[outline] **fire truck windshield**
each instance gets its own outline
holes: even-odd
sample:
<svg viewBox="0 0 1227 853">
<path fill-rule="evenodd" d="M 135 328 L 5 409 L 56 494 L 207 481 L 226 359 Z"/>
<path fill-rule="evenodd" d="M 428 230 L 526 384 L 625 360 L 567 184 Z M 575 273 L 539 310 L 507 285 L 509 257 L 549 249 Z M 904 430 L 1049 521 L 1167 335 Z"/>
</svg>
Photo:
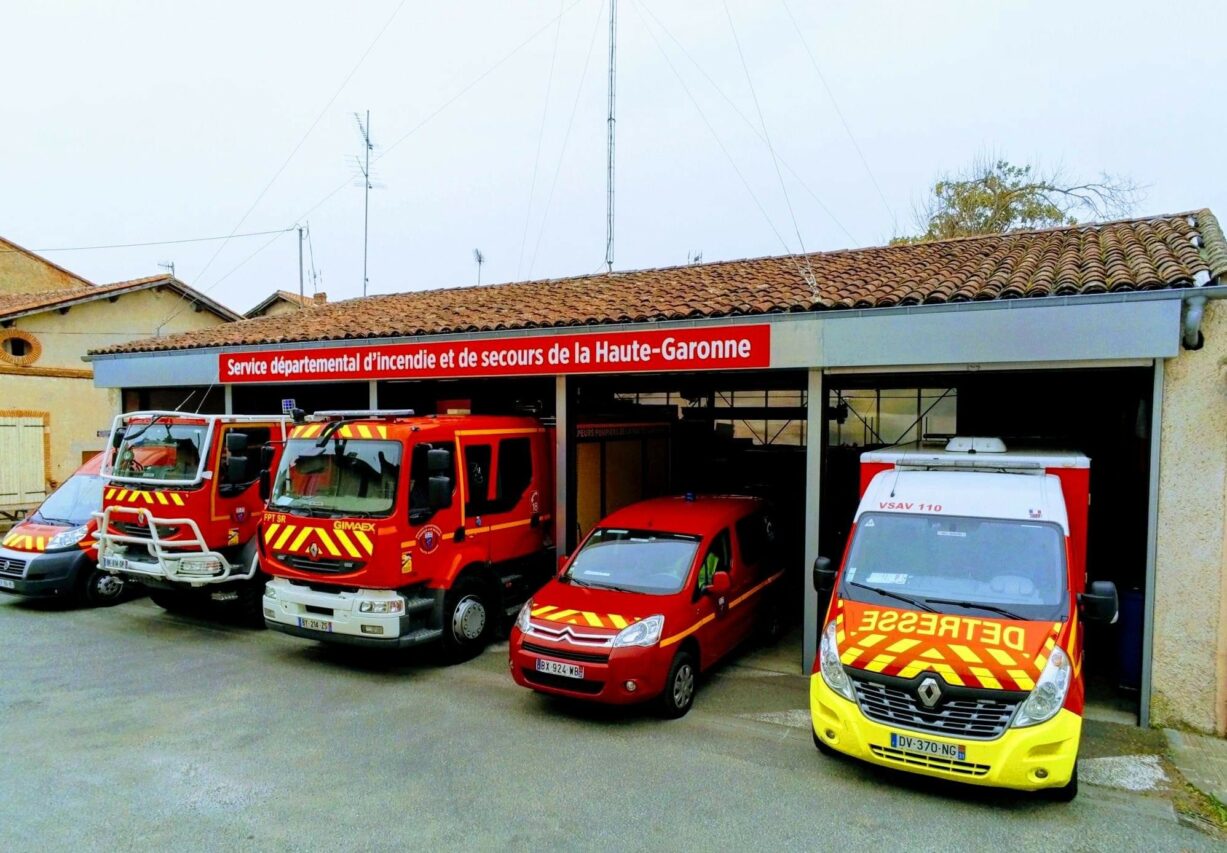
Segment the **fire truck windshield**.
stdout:
<svg viewBox="0 0 1227 853">
<path fill-rule="evenodd" d="M 1019 520 L 888 513 L 866 513 L 859 520 L 847 560 L 840 595 L 851 600 L 898 607 L 900 599 L 914 601 L 917 607 L 943 613 L 964 615 L 979 614 L 1024 620 L 1063 619 L 1067 606 L 1066 562 L 1064 533 L 1057 524 Z"/>
<path fill-rule="evenodd" d="M 206 427 L 202 424 L 176 424 L 163 421 L 129 424 L 117 454 L 113 473 L 117 476 L 153 481 L 195 480 L 199 472 Z"/>
<path fill-rule="evenodd" d="M 387 516 L 394 508 L 401 466 L 402 445 L 394 441 L 355 439 L 331 439 L 321 448 L 315 439 L 296 439 L 288 442 L 273 487 L 270 506 L 278 510 L 325 516 Z"/>
<path fill-rule="evenodd" d="M 600 528 L 593 532 L 581 550 L 576 554 L 562 579 L 578 585 L 657 595 L 669 595 L 679 592 L 686 583 L 701 537 L 652 531 L 625 530 Z"/>
</svg>

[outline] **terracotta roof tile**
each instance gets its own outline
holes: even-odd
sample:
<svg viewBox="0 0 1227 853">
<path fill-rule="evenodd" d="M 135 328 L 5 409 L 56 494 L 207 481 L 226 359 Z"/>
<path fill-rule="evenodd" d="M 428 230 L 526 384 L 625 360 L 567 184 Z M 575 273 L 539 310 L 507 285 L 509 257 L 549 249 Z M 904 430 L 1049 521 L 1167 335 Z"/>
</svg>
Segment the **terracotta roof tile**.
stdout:
<svg viewBox="0 0 1227 853">
<path fill-rule="evenodd" d="M 197 300 L 227 319 L 235 319 L 238 315 L 223 306 L 210 300 L 178 280 L 165 275 L 158 275 L 101 285 L 91 285 L 53 290 L 8 294 L 0 294 L 0 319 L 48 310 L 83 301 L 88 301 L 108 296 L 121 295 L 126 292 L 141 289 L 154 284 L 164 284 L 180 291 L 186 296 Z"/>
<path fill-rule="evenodd" d="M 725 316 L 740 316 L 1014 298 L 1030 298 L 1189 286 L 1198 274 L 1227 274 L 1227 243 L 1216 219 L 1207 209 L 1191 213 L 916 244 L 598 274 L 572 278 L 390 294 L 319 305 L 311 311 L 245 320 L 208 329 L 123 344 L 98 353 L 168 350 L 223 346 L 426 335 L 461 332 L 592 325 Z"/>
</svg>

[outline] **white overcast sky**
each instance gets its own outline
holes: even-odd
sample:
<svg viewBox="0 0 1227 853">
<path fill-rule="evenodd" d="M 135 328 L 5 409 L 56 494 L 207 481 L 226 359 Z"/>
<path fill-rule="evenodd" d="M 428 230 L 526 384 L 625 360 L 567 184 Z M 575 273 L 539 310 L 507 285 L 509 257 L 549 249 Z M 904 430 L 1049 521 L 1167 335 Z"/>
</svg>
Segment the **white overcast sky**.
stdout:
<svg viewBox="0 0 1227 853">
<path fill-rule="evenodd" d="M 6 0 L 1 27 L 0 235 L 33 249 L 184 239 L 287 228 L 308 221 L 323 288 L 333 300 L 361 295 L 363 201 L 352 159 L 362 149 L 352 113 L 371 110 L 376 161 L 370 213 L 370 280 L 373 293 L 474 283 L 474 247 L 486 254 L 483 283 L 590 273 L 604 266 L 607 7 L 601 0 L 402 0 L 176 3 Z M 1227 12 L 1222 0 L 1054 2 L 843 2 L 727 0 L 737 39 L 722 2 L 620 0 L 619 7 L 616 269 L 683 264 L 694 250 L 711 260 L 880 244 L 910 225 L 913 205 L 940 172 L 959 169 L 984 152 L 1090 177 L 1107 170 L 1147 186 L 1137 215 L 1210 207 L 1227 221 L 1224 150 L 1227 145 L 1227 55 L 1221 47 Z M 174 261 L 178 277 L 242 311 L 276 288 L 298 290 L 296 234 L 219 242 L 51 253 L 47 257 L 99 283 L 156 274 L 161 261 Z M 783 187 L 761 133 L 755 94 L 783 175 Z M 823 87 L 806 44 L 835 99 Z"/>
</svg>

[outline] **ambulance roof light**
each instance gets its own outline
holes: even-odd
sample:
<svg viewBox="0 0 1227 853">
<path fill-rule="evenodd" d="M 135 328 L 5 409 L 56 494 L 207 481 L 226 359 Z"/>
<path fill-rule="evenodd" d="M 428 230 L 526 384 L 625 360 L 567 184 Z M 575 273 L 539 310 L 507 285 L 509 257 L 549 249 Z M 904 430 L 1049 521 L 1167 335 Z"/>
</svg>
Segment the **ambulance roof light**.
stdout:
<svg viewBox="0 0 1227 853">
<path fill-rule="evenodd" d="M 1006 446 L 1000 438 L 992 437 L 956 436 L 949 440 L 945 448 L 947 452 L 952 452 L 973 454 L 980 453 L 1003 453 L 1007 452 Z"/>
</svg>

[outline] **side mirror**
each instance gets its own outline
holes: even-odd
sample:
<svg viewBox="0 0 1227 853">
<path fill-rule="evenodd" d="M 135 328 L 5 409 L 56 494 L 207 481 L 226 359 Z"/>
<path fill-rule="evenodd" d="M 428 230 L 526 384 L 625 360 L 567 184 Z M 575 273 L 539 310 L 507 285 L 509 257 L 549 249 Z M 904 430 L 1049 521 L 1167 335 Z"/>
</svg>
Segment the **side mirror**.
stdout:
<svg viewBox="0 0 1227 853">
<path fill-rule="evenodd" d="M 125 429 L 117 429 L 113 431 L 111 442 L 112 447 L 117 450 L 122 445 L 126 431 Z"/>
<path fill-rule="evenodd" d="M 226 434 L 226 447 L 231 455 L 245 455 L 248 448 L 248 436 L 243 433 L 235 431 L 231 431 Z"/>
<path fill-rule="evenodd" d="M 427 470 L 433 480 L 436 475 L 445 475 L 450 473 L 452 467 L 451 460 L 451 451 L 445 448 L 432 448 L 427 453 Z"/>
<path fill-rule="evenodd" d="M 265 467 L 260 470 L 258 478 L 258 486 L 260 499 L 267 503 L 271 495 L 271 474 L 268 467 Z"/>
<path fill-rule="evenodd" d="M 433 510 L 439 510 L 450 506 L 452 501 L 452 479 L 447 476 L 430 476 L 428 487 L 428 499 L 429 507 Z"/>
<path fill-rule="evenodd" d="M 1088 622 L 1096 622 L 1106 624 L 1114 624 L 1117 620 L 1119 612 L 1118 595 L 1115 585 L 1112 581 L 1097 580 L 1091 582 L 1088 591 L 1079 594 L 1078 599 L 1079 608 L 1082 616 Z"/>
<path fill-rule="evenodd" d="M 262 445 L 260 456 L 260 464 L 262 469 L 267 470 L 271 468 L 276 454 L 276 448 L 270 444 Z"/>
<path fill-rule="evenodd" d="M 232 484 L 236 484 L 250 481 L 247 479 L 248 457 L 232 455 L 228 458 L 225 474 L 225 482 Z"/>
<path fill-rule="evenodd" d="M 713 574 L 709 584 L 704 589 L 705 593 L 714 597 L 718 597 L 726 595 L 731 591 L 731 581 L 728 573 L 724 571 L 718 571 Z"/>
<path fill-rule="evenodd" d="M 812 582 L 815 591 L 821 594 L 830 591 L 834 585 L 836 572 L 829 557 L 818 556 L 815 561 L 812 572 Z"/>
</svg>

